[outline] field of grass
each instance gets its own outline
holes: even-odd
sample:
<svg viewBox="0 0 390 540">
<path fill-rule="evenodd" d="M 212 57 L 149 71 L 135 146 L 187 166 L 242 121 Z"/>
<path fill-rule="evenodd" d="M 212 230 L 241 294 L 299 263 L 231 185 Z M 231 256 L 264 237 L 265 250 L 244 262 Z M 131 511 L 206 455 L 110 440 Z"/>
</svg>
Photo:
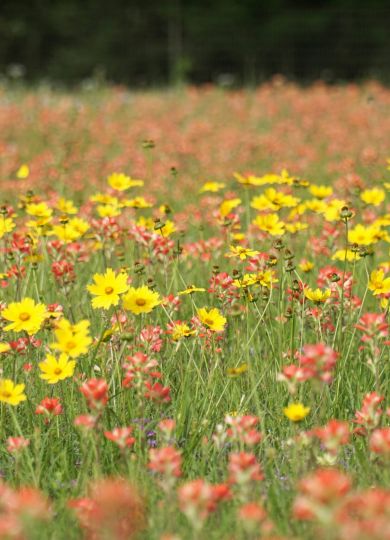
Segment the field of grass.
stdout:
<svg viewBox="0 0 390 540">
<path fill-rule="evenodd" d="M 86 89 L 71 93 L 0 87 L 0 287 L 0 417 L 0 539 L 59 539 L 248 540 L 263 539 L 390 540 L 390 378 L 388 322 L 390 291 L 389 227 L 390 221 L 390 91 L 374 82 L 361 86 L 327 87 L 321 83 L 304 89 L 277 79 L 257 89 L 227 92 L 211 87 L 137 93 L 122 88 Z"/>
</svg>

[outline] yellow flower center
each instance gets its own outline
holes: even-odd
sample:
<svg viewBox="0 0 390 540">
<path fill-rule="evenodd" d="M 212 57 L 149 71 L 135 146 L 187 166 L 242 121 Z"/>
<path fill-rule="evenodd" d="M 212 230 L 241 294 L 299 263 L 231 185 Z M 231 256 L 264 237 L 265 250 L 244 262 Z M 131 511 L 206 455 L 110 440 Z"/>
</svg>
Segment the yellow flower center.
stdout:
<svg viewBox="0 0 390 540">
<path fill-rule="evenodd" d="M 2 394 L 4 398 L 8 398 L 11 397 L 12 394 L 8 391 L 3 391 L 3 393 Z"/>
<path fill-rule="evenodd" d="M 74 349 L 76 347 L 76 343 L 74 341 L 70 341 L 68 342 L 67 343 L 67 349 Z"/>
<path fill-rule="evenodd" d="M 105 294 L 109 295 L 113 293 L 114 291 L 113 287 L 109 286 L 105 288 Z"/>
<path fill-rule="evenodd" d="M 54 370 L 54 374 L 56 375 L 60 375 L 62 373 L 62 369 L 59 367 L 58 367 Z"/>
<path fill-rule="evenodd" d="M 146 304 L 146 300 L 143 298 L 137 298 L 135 302 L 137 306 L 140 306 L 141 307 L 145 305 Z"/>
<path fill-rule="evenodd" d="M 19 319 L 22 321 L 28 321 L 31 317 L 31 315 L 30 314 L 26 312 L 22 312 L 21 314 L 20 312 Z"/>
<path fill-rule="evenodd" d="M 207 326 L 212 326 L 214 324 L 214 320 L 210 318 L 206 318 L 205 320 L 204 318 L 204 324 L 209 325 Z"/>
</svg>

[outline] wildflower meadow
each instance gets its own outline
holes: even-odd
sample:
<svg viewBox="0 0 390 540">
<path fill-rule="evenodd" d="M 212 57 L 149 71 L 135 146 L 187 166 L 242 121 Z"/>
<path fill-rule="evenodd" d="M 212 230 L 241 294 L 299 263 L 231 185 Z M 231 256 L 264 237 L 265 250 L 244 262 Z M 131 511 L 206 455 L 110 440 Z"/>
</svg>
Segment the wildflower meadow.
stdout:
<svg viewBox="0 0 390 540">
<path fill-rule="evenodd" d="M 277 77 L 253 90 L 224 90 L 211 86 L 134 93 L 122 87 L 86 87 L 72 92 L 0 86 L 0 287 L 0 457 L 0 538 L 23 540 L 65 539 L 242 540 L 390 540 L 390 365 L 389 360 L 390 242 L 390 90 L 375 82 L 330 87 L 320 82 L 303 88 Z"/>
</svg>

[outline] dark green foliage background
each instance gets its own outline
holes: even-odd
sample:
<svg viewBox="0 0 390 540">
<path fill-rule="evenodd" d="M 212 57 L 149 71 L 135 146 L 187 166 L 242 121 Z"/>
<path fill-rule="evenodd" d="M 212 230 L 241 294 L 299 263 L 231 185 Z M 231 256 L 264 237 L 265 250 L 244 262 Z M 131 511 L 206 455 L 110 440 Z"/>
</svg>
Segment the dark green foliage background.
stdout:
<svg viewBox="0 0 390 540">
<path fill-rule="evenodd" d="M 199 83 L 222 81 L 236 85 L 261 82 L 277 72 L 304 82 L 320 78 L 333 82 L 373 77 L 390 81 L 390 3 L 385 0 L 223 0 L 0 0 L 0 71 L 5 75 L 15 73 L 11 65 L 20 64 L 27 79 L 32 81 L 44 78 L 71 84 L 90 77 L 137 86 L 155 85 L 184 81 Z"/>
</svg>

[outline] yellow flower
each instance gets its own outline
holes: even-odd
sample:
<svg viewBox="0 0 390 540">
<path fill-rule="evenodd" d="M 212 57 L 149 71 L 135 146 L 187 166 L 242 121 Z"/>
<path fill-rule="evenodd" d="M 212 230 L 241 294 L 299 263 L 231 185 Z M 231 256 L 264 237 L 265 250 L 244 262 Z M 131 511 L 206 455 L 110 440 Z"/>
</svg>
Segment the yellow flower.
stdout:
<svg viewBox="0 0 390 540">
<path fill-rule="evenodd" d="M 217 192 L 224 188 L 226 185 L 225 183 L 215 182 L 207 182 L 200 188 L 199 193 L 210 192 Z"/>
<path fill-rule="evenodd" d="M 116 205 L 110 204 L 105 204 L 101 205 L 98 205 L 96 209 L 97 213 L 98 213 L 99 217 L 103 218 L 106 217 L 116 217 L 120 215 L 121 213 L 120 207 Z"/>
<path fill-rule="evenodd" d="M 193 285 L 189 285 L 185 290 L 178 292 L 178 295 L 183 295 L 192 294 L 196 292 L 205 292 L 206 289 L 197 287 Z"/>
<path fill-rule="evenodd" d="M 305 297 L 317 304 L 324 303 L 330 297 L 331 293 L 330 289 L 325 289 L 323 292 L 320 288 L 314 289 L 308 288 L 304 290 Z"/>
<path fill-rule="evenodd" d="M 190 329 L 190 328 L 186 323 L 180 322 L 175 322 L 171 331 L 171 336 L 174 341 L 179 341 L 180 339 L 189 337 L 192 335 L 194 335 L 195 331 Z"/>
<path fill-rule="evenodd" d="M 295 185 L 299 185 L 305 187 L 306 187 L 310 184 L 306 180 L 302 180 L 297 178 L 297 177 L 290 176 L 287 170 L 285 169 L 284 168 L 279 176 L 278 184 L 292 185 L 295 184 Z"/>
<path fill-rule="evenodd" d="M 247 186 L 259 186 L 264 184 L 263 180 L 260 178 L 256 177 L 253 175 L 249 175 L 245 177 L 238 173 L 234 173 L 233 175 L 238 182 L 242 185 Z"/>
<path fill-rule="evenodd" d="M 220 216 L 225 217 L 229 214 L 230 214 L 232 210 L 241 204 L 241 199 L 237 198 L 232 199 L 226 200 L 222 202 L 219 208 Z"/>
<path fill-rule="evenodd" d="M 15 228 L 15 224 L 11 218 L 6 218 L 2 216 L 0 216 L 0 238 L 1 238 L 5 235 L 3 234 L 10 232 Z"/>
<path fill-rule="evenodd" d="M 57 225 L 52 227 L 52 233 L 65 243 L 70 243 L 78 239 L 86 233 L 90 227 L 88 223 L 84 220 L 80 218 L 76 217 L 71 219 L 68 223 Z"/>
<path fill-rule="evenodd" d="M 328 208 L 327 203 L 322 200 L 316 199 L 311 199 L 306 201 L 305 201 L 304 205 L 306 209 L 319 214 L 324 213 L 327 209 Z"/>
<path fill-rule="evenodd" d="M 279 216 L 275 213 L 271 214 L 261 214 L 256 217 L 252 222 L 257 228 L 274 236 L 282 236 L 285 232 L 285 223 L 279 220 Z"/>
<path fill-rule="evenodd" d="M 217 308 L 213 308 L 209 310 L 205 308 L 200 308 L 197 312 L 198 317 L 202 324 L 206 326 L 211 330 L 215 332 L 223 332 L 226 322 L 226 318 L 223 316 L 221 314 Z"/>
<path fill-rule="evenodd" d="M 233 280 L 233 284 L 238 288 L 242 288 L 245 289 L 248 287 L 257 283 L 257 275 L 253 273 L 249 274 L 245 274 L 242 278 Z"/>
<path fill-rule="evenodd" d="M 367 189 L 363 191 L 360 195 L 360 199 L 365 203 L 368 205 L 379 206 L 385 199 L 385 194 L 384 190 L 378 188 L 375 188 L 371 189 Z"/>
<path fill-rule="evenodd" d="M 21 180 L 28 178 L 30 171 L 29 166 L 26 164 L 22 164 L 18 169 L 16 173 L 16 177 Z"/>
<path fill-rule="evenodd" d="M 9 352 L 7 351 L 11 350 L 11 346 L 7 343 L 1 342 L 0 345 L 0 353 Z"/>
<path fill-rule="evenodd" d="M 40 369 L 42 373 L 40 376 L 41 379 L 46 380 L 50 384 L 55 384 L 62 380 L 67 378 L 72 377 L 75 369 L 76 361 L 74 360 L 69 360 L 67 355 L 62 352 L 57 360 L 54 355 L 48 354 L 44 361 L 43 361 L 38 364 Z"/>
<path fill-rule="evenodd" d="M 299 403 L 292 403 L 287 407 L 282 410 L 284 414 L 289 420 L 294 422 L 298 422 L 302 420 L 308 415 L 310 411 L 310 407 L 305 407 L 303 404 Z"/>
<path fill-rule="evenodd" d="M 298 265 L 300 270 L 306 273 L 311 271 L 314 267 L 314 264 L 311 262 L 306 260 L 302 260 Z"/>
<path fill-rule="evenodd" d="M 266 287 L 270 289 L 272 284 L 275 283 L 279 281 L 275 276 L 275 272 L 271 270 L 267 270 L 263 271 L 259 271 L 256 275 L 256 283 L 258 283 L 264 287 Z"/>
<path fill-rule="evenodd" d="M 167 220 L 162 227 L 158 227 L 157 230 L 154 226 L 154 231 L 164 237 L 168 237 L 177 230 L 175 225 L 172 221 L 168 220 Z"/>
<path fill-rule="evenodd" d="M 236 367 L 231 368 L 227 368 L 227 375 L 231 377 L 236 377 L 248 371 L 248 365 L 247 363 L 243 363 Z"/>
<path fill-rule="evenodd" d="M 140 216 L 136 223 L 137 226 L 152 230 L 154 229 L 154 224 L 155 224 L 153 219 L 149 217 L 141 216 Z"/>
<path fill-rule="evenodd" d="M 285 227 L 286 231 L 292 234 L 294 234 L 300 231 L 305 230 L 308 228 L 308 224 L 307 223 L 295 222 L 293 223 L 285 223 Z"/>
<path fill-rule="evenodd" d="M 230 252 L 225 255 L 227 257 L 237 257 L 241 260 L 246 260 L 246 258 L 250 257 L 254 257 L 260 253 L 258 251 L 247 248 L 240 246 L 230 246 Z"/>
<path fill-rule="evenodd" d="M 135 208 L 138 209 L 150 208 L 154 205 L 146 201 L 144 197 L 139 196 L 129 200 L 126 200 L 121 204 L 125 207 Z"/>
<path fill-rule="evenodd" d="M 325 219 L 330 222 L 337 221 L 341 219 L 340 213 L 342 209 L 342 208 L 346 206 L 346 201 L 338 199 L 334 199 L 326 203 L 326 207 L 323 213 Z"/>
<path fill-rule="evenodd" d="M 333 193 L 333 189 L 331 186 L 317 185 L 312 184 L 309 188 L 309 192 L 315 197 L 318 199 L 323 199 L 332 195 Z"/>
<path fill-rule="evenodd" d="M 90 201 L 99 203 L 104 204 L 111 204 L 115 205 L 119 203 L 117 198 L 110 195 L 108 194 L 98 193 L 90 197 Z"/>
<path fill-rule="evenodd" d="M 61 213 L 66 214 L 75 214 L 77 213 L 77 209 L 74 204 L 73 201 L 64 199 L 65 198 L 60 198 L 57 203 L 56 207 Z"/>
<path fill-rule="evenodd" d="M 87 286 L 87 290 L 96 297 L 92 299 L 92 305 L 94 309 L 101 308 L 108 309 L 112 306 L 118 305 L 119 301 L 119 295 L 125 293 L 128 289 L 127 281 L 128 277 L 125 272 L 121 272 L 116 276 L 112 268 L 108 268 L 105 274 L 96 274 L 92 277 L 95 283 Z"/>
<path fill-rule="evenodd" d="M 358 223 L 353 229 L 349 230 L 348 235 L 348 242 L 352 244 L 365 245 L 370 245 L 376 243 L 380 238 L 380 227 L 371 225 L 366 227 Z"/>
<path fill-rule="evenodd" d="M 122 173 L 112 173 L 107 179 L 108 184 L 114 189 L 118 191 L 124 191 L 132 187 L 143 186 L 144 182 L 141 180 L 136 180 Z"/>
<path fill-rule="evenodd" d="M 40 202 L 42 203 L 33 203 L 27 204 L 26 208 L 26 212 L 30 215 L 36 217 L 45 219 L 49 219 L 52 215 L 53 210 L 49 208 L 45 202 Z"/>
<path fill-rule="evenodd" d="M 152 312 L 151 311 L 162 302 L 158 293 L 153 291 L 146 286 L 140 286 L 142 287 L 135 288 L 131 287 L 127 293 L 123 298 L 123 307 L 128 310 L 137 315 L 139 314 Z"/>
<path fill-rule="evenodd" d="M 2 317 L 11 323 L 4 327 L 4 331 L 12 331 L 19 332 L 24 331 L 31 335 L 37 333 L 46 317 L 47 314 L 45 305 L 40 303 L 36 304 L 34 300 L 26 296 L 21 302 L 14 302 L 9 304 L 1 313 Z"/>
<path fill-rule="evenodd" d="M 385 274 L 383 269 L 378 269 L 380 270 L 375 270 L 371 272 L 370 276 L 370 280 L 368 285 L 368 289 L 372 291 L 374 296 L 381 294 L 385 294 L 390 293 L 390 277 L 385 278 Z"/>
<path fill-rule="evenodd" d="M 261 195 L 253 198 L 251 202 L 251 207 L 260 211 L 265 210 L 271 210 L 276 211 L 284 207 L 296 207 L 301 200 L 290 195 L 287 195 L 282 192 L 278 191 L 273 188 L 269 188 Z"/>
<path fill-rule="evenodd" d="M 51 344 L 50 347 L 54 349 L 67 354 L 72 358 L 76 358 L 79 356 L 88 352 L 88 347 L 93 342 L 89 334 L 89 330 L 90 322 L 87 320 L 83 320 L 78 323 L 73 325 L 67 319 L 61 319 L 56 325 L 54 332 L 57 342 Z"/>
<path fill-rule="evenodd" d="M 348 249 L 346 250 L 338 250 L 333 254 L 332 259 L 333 260 L 338 260 L 343 262 L 345 259 L 349 262 L 352 262 L 357 260 L 361 258 L 358 252 L 356 252 Z"/>
<path fill-rule="evenodd" d="M 25 401 L 27 399 L 25 394 L 23 393 L 25 388 L 25 384 L 17 384 L 15 385 L 13 381 L 9 379 L 0 379 L 0 401 L 7 403 L 14 406 L 18 405 L 21 401 Z"/>
</svg>

